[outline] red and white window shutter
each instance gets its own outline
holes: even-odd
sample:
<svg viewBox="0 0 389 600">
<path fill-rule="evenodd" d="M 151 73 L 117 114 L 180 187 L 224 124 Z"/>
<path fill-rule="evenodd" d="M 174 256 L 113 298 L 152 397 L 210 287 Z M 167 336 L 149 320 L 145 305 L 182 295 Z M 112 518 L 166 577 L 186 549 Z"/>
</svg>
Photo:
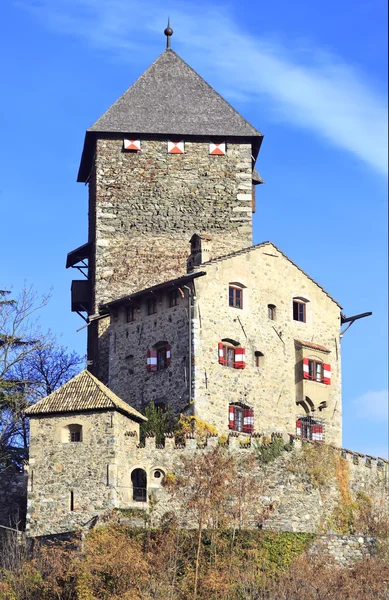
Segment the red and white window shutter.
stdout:
<svg viewBox="0 0 389 600">
<path fill-rule="evenodd" d="M 218 362 L 223 365 L 225 364 L 224 355 L 224 347 L 223 343 L 220 342 L 218 345 Z"/>
<path fill-rule="evenodd" d="M 248 408 L 243 410 L 243 432 L 248 433 L 252 433 L 254 430 L 254 409 L 250 408 Z"/>
<path fill-rule="evenodd" d="M 302 421 L 298 420 L 296 422 L 296 434 L 297 436 L 301 436 L 302 434 L 301 422 Z"/>
<path fill-rule="evenodd" d="M 168 140 L 168 153 L 179 154 L 183 154 L 184 152 L 184 140 L 179 140 L 175 141 L 171 140 Z"/>
<path fill-rule="evenodd" d="M 229 407 L 229 429 L 235 430 L 235 412 L 234 407 L 235 406 L 231 405 Z"/>
<path fill-rule="evenodd" d="M 124 139 L 124 150 L 136 151 L 140 151 L 141 149 L 141 144 L 139 139 L 135 140 Z"/>
<path fill-rule="evenodd" d="M 310 379 L 309 374 L 309 359 L 307 358 L 303 358 L 303 378 L 306 379 Z"/>
<path fill-rule="evenodd" d="M 317 425 L 312 425 L 312 441 L 324 441 L 323 430 L 323 426 L 321 425 L 315 424 Z"/>
<path fill-rule="evenodd" d="M 171 346 L 172 345 L 168 344 L 166 346 L 166 366 L 170 366 L 171 362 Z"/>
<path fill-rule="evenodd" d="M 246 366 L 245 348 L 237 347 L 239 348 L 235 348 L 235 353 L 234 368 L 239 369 L 244 369 Z"/>
<path fill-rule="evenodd" d="M 226 153 L 226 144 L 225 142 L 217 143 L 210 142 L 209 150 L 209 154 L 212 155 L 225 155 Z"/>
<path fill-rule="evenodd" d="M 147 371 L 152 372 L 158 371 L 157 370 L 157 350 L 152 349 L 147 351 Z"/>
<path fill-rule="evenodd" d="M 330 385 L 331 383 L 331 366 L 328 364 L 324 364 L 323 367 L 323 380 L 324 384 Z"/>
</svg>

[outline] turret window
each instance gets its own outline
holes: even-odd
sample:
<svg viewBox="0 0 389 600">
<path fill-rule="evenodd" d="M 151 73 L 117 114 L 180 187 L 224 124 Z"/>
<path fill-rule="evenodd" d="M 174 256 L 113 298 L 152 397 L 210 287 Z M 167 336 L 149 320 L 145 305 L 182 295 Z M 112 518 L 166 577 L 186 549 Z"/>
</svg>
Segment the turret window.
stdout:
<svg viewBox="0 0 389 600">
<path fill-rule="evenodd" d="M 83 436 L 82 425 L 76 424 L 72 424 L 63 428 L 62 433 L 62 442 L 67 443 L 71 442 L 72 443 L 83 442 Z"/>
</svg>

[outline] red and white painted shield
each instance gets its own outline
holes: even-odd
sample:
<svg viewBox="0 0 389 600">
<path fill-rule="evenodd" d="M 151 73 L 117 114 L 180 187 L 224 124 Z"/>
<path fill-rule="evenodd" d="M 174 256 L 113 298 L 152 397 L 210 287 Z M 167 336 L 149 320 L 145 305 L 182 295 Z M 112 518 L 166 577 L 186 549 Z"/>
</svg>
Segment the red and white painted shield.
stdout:
<svg viewBox="0 0 389 600">
<path fill-rule="evenodd" d="M 182 140 L 176 141 L 168 140 L 168 153 L 180 154 L 184 153 L 184 140 Z"/>
<path fill-rule="evenodd" d="M 225 155 L 226 153 L 226 144 L 225 142 L 217 143 L 210 142 L 209 154 L 214 155 Z"/>
<path fill-rule="evenodd" d="M 124 150 L 140 151 L 141 149 L 140 140 L 134 140 L 124 139 Z"/>
</svg>

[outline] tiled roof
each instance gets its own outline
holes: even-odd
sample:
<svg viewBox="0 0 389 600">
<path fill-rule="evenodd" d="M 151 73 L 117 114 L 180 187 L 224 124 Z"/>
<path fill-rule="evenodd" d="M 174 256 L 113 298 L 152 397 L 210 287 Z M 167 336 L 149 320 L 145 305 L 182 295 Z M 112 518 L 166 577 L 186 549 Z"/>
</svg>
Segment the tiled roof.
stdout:
<svg viewBox="0 0 389 600">
<path fill-rule="evenodd" d="M 107 409 L 115 409 L 125 414 L 137 422 L 146 421 L 148 420 L 142 415 L 117 396 L 88 371 L 84 370 L 51 394 L 28 408 L 25 413 L 29 416 L 46 414 L 63 413 Z"/>
<path fill-rule="evenodd" d="M 253 251 L 261 247 L 270 246 L 276 250 L 294 266 L 307 277 L 316 285 L 336 304 L 342 309 L 342 307 L 325 289 L 296 264 L 274 244 L 268 240 L 264 242 L 250 246 L 234 252 L 214 258 L 206 262 L 202 263 L 199 267 L 200 268 L 206 267 L 208 264 L 212 264 L 220 261 L 227 260 L 230 258 Z"/>
<path fill-rule="evenodd" d="M 311 342 L 299 340 L 296 339 L 295 342 L 296 342 L 302 346 L 307 347 L 312 349 L 329 353 L 331 351 L 330 350 L 323 346 Z"/>
</svg>

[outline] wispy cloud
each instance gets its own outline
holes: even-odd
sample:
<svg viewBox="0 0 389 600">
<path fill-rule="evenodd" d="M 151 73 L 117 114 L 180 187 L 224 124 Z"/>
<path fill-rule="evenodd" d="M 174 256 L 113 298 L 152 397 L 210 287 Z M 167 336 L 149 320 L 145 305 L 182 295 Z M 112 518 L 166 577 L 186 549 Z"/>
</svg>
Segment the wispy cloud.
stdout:
<svg viewBox="0 0 389 600">
<path fill-rule="evenodd" d="M 383 390 L 379 391 L 370 391 L 358 397 L 352 402 L 355 409 L 355 416 L 358 418 L 363 418 L 370 421 L 388 422 L 388 411 L 389 405 L 388 394 L 388 390 Z"/>
<path fill-rule="evenodd" d="M 172 0 L 163 5 L 157 0 L 142 2 L 133 0 L 29 0 L 19 0 L 18 5 L 31 11 L 49 27 L 61 33 L 80 37 L 92 47 L 108 51 L 124 60 L 139 59 L 139 54 L 156 54 L 161 45 L 161 31 L 169 10 L 179 36 L 177 40 L 183 55 L 199 72 L 231 100 L 267 101 L 267 109 L 273 118 L 309 130 L 335 146 L 352 154 L 381 174 L 387 174 L 387 115 L 385 98 L 354 67 L 345 63 L 341 58 L 324 52 L 312 46 L 302 49 L 296 39 L 296 47 L 287 48 L 278 42 L 248 35 L 237 28 L 226 6 L 204 4 L 184 3 Z M 260 114 L 256 125 L 260 128 Z"/>
</svg>

